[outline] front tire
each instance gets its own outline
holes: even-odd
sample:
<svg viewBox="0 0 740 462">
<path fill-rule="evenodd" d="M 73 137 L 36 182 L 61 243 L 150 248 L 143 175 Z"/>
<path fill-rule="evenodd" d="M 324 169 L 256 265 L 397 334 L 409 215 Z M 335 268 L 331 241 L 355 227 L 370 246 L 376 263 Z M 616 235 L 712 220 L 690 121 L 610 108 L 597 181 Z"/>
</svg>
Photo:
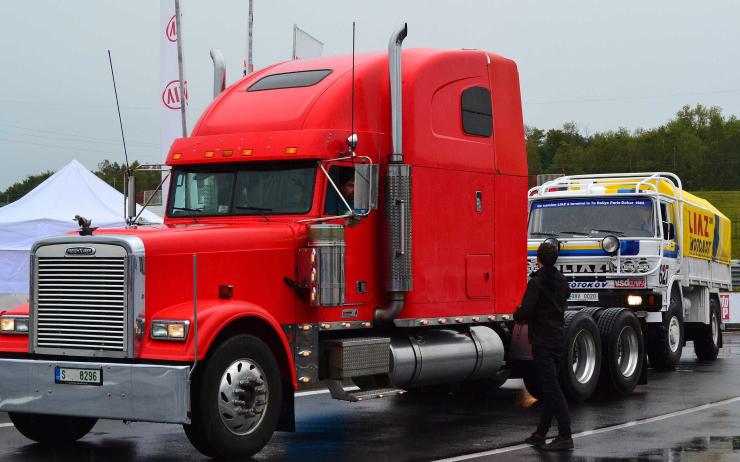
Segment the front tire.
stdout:
<svg viewBox="0 0 740 462">
<path fill-rule="evenodd" d="M 671 293 L 671 298 L 669 308 L 662 323 L 658 325 L 648 325 L 647 336 L 648 357 L 652 366 L 656 369 L 661 370 L 674 370 L 681 359 L 685 336 L 681 298 L 678 290 L 674 289 Z"/>
<path fill-rule="evenodd" d="M 588 399 L 594 392 L 598 384 L 601 368 L 601 340 L 598 328 L 592 317 L 587 312 L 566 312 L 565 325 L 566 344 L 563 364 L 560 371 L 560 379 L 563 392 L 570 401 L 577 402 L 582 402 Z"/>
<path fill-rule="evenodd" d="M 262 340 L 250 335 L 240 335 L 227 340 L 216 348 L 202 372 L 200 386 L 194 390 L 192 423 L 184 426 L 185 433 L 193 445 L 206 456 L 221 458 L 250 457 L 262 449 L 269 441 L 279 422 L 282 404 L 282 385 L 277 362 L 272 352 Z"/>
<path fill-rule="evenodd" d="M 694 338 L 694 350 L 699 360 L 707 361 L 714 360 L 717 358 L 722 340 L 722 335 L 720 327 L 720 311 L 718 302 L 714 298 L 710 298 L 710 324 L 706 326 L 702 325 Z"/>
<path fill-rule="evenodd" d="M 645 353 L 640 321 L 630 310 L 623 308 L 611 308 L 604 311 L 597 320 L 597 325 L 601 334 L 602 346 L 602 365 L 600 381 L 602 388 L 620 395 L 629 395 L 638 384 L 644 363 Z"/>
<path fill-rule="evenodd" d="M 73 443 L 83 437 L 93 428 L 98 419 L 92 418 L 75 417 L 35 414 L 9 413 L 10 419 L 17 430 L 25 437 L 44 445 L 53 446 L 60 446 Z"/>
</svg>

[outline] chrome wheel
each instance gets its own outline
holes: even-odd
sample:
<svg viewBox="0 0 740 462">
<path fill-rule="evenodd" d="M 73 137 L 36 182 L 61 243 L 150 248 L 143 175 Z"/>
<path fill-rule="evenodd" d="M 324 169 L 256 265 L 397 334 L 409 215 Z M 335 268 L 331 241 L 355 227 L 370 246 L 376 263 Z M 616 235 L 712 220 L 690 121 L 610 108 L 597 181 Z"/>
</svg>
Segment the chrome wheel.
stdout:
<svg viewBox="0 0 740 462">
<path fill-rule="evenodd" d="M 251 433 L 258 428 L 265 415 L 269 399 L 269 391 L 267 382 L 264 378 L 264 372 L 255 361 L 245 358 L 234 361 L 224 372 L 220 382 L 218 400 L 219 413 L 223 424 L 232 433 L 239 436 L 243 436 Z"/>
<path fill-rule="evenodd" d="M 591 333 L 585 329 L 579 331 L 573 342 L 571 356 L 572 354 L 571 366 L 575 377 L 578 382 L 585 385 L 591 381 L 596 365 L 596 352 L 595 341 Z"/>
<path fill-rule="evenodd" d="M 712 312 L 710 321 L 711 327 L 711 336 L 713 344 L 716 347 L 719 343 L 719 325 L 718 320 L 716 314 Z"/>
<path fill-rule="evenodd" d="M 637 368 L 639 356 L 639 345 L 637 333 L 631 326 L 625 326 L 619 333 L 617 344 L 617 363 L 620 373 L 625 377 L 631 377 Z"/>
<path fill-rule="evenodd" d="M 680 344 L 681 331 L 679 319 L 675 316 L 672 316 L 670 319 L 668 329 L 668 344 L 670 351 L 674 353 L 678 351 Z"/>
</svg>

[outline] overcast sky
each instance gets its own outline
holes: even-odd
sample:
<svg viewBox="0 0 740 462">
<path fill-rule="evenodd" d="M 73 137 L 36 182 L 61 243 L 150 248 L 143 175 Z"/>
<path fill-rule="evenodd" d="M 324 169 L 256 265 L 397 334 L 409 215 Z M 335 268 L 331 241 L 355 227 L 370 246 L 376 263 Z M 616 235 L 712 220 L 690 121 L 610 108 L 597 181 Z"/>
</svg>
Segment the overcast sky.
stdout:
<svg viewBox="0 0 740 462">
<path fill-rule="evenodd" d="M 293 23 L 325 42 L 324 55 L 351 53 L 351 22 L 357 21 L 357 51 L 385 50 L 390 33 L 404 20 L 410 25 L 405 47 L 474 48 L 490 50 L 518 61 L 526 124 L 548 129 L 572 120 L 586 133 L 620 128 L 650 128 L 664 123 L 684 104 L 718 105 L 728 114 L 740 114 L 740 1 L 559 1 L 491 0 L 445 1 L 255 0 L 255 69 L 290 58 Z M 90 0 L 40 1 L 3 1 L 0 10 L 0 155 L 0 191 L 27 175 L 61 167 L 75 157 L 93 171 L 102 159 L 122 162 L 123 154 L 106 50 L 112 51 L 130 159 L 155 162 L 160 160 L 158 100 L 160 96 L 159 83 L 158 0 Z M 209 102 L 212 90 L 212 69 L 209 48 L 220 48 L 225 54 L 229 84 L 241 76 L 246 38 L 247 0 L 182 1 L 184 17 L 182 27 L 186 71 L 191 99 L 189 129 Z"/>
</svg>

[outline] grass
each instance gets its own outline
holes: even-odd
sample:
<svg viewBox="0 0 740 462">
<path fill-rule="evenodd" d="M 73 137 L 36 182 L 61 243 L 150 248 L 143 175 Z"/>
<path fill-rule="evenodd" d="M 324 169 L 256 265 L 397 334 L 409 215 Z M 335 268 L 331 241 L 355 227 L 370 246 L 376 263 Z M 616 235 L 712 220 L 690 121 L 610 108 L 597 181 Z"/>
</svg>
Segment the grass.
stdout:
<svg viewBox="0 0 740 462">
<path fill-rule="evenodd" d="M 732 240 L 731 244 L 732 250 L 732 259 L 740 259 L 740 191 L 702 191 L 692 192 L 692 193 L 700 197 L 709 201 L 731 220 Z"/>
</svg>

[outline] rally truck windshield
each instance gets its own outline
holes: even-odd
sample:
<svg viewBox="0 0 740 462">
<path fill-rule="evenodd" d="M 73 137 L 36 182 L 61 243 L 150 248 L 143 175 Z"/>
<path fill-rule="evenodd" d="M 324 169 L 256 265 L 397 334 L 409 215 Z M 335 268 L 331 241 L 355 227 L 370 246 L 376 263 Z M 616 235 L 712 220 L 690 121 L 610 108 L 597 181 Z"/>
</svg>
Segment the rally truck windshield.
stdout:
<svg viewBox="0 0 740 462">
<path fill-rule="evenodd" d="M 536 239 L 551 237 L 600 237 L 608 235 L 635 237 L 654 237 L 655 232 L 652 201 L 647 198 L 582 198 L 539 200 L 531 202 L 529 221 L 529 238 Z"/>
<path fill-rule="evenodd" d="M 233 164 L 225 166 L 198 166 L 178 167 L 173 170 L 168 205 L 168 216 L 173 218 L 203 216 L 232 216 L 278 214 L 305 214 L 311 209 L 316 171 L 316 163 L 312 161 L 301 162 L 292 161 L 288 162 L 267 162 L 243 164 Z"/>
</svg>

